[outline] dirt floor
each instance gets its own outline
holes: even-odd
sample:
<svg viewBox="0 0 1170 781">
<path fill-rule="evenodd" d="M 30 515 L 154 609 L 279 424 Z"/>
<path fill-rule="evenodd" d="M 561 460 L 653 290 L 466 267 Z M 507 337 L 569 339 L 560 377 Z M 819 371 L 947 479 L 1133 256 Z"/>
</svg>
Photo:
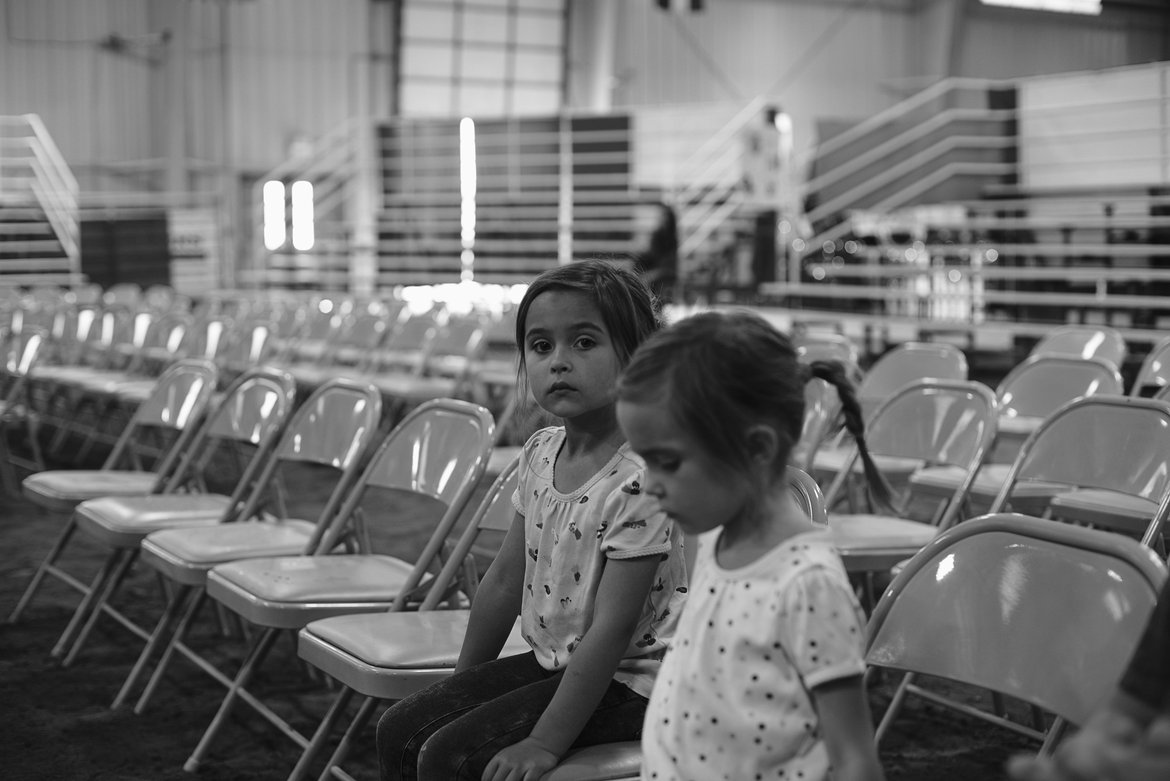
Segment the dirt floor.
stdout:
<svg viewBox="0 0 1170 781">
<path fill-rule="evenodd" d="M 301 753 L 291 740 L 246 708 L 237 708 L 196 775 L 184 771 L 182 766 L 218 707 L 224 689 L 186 660 L 176 661 L 145 714 L 135 715 L 129 707 L 111 711 L 110 704 L 142 646 L 137 639 L 112 621 L 103 621 L 73 665 L 65 669 L 48 654 L 70 616 L 79 596 L 58 581 L 49 581 L 17 624 L 0 623 L 0 778 L 11 781 L 28 779 L 114 781 L 285 779 Z M 1003 763 L 1012 753 L 1037 750 L 1031 741 L 931 705 L 911 703 L 880 750 L 889 781 L 985 781 L 1003 778 Z M 0 621 L 5 619 L 65 521 L 16 496 L 0 498 Z M 252 688 L 299 730 L 311 733 L 333 697 L 323 681 L 312 679 L 298 662 L 292 635 L 278 644 L 265 665 L 263 678 Z M 158 584 L 146 571 L 138 571 L 115 602 L 142 625 L 152 626 L 162 606 Z M 240 637 L 225 637 L 207 621 L 190 641 L 223 668 L 233 673 L 244 645 Z M 99 550 L 78 540 L 63 560 L 62 567 L 88 580 L 102 559 Z M 377 779 L 371 726 L 345 767 L 360 781 Z M 388 540 L 408 556 L 418 549 L 424 536 L 418 524 L 406 523 Z M 888 686 L 878 685 L 871 696 L 876 715 L 888 702 Z"/>
</svg>

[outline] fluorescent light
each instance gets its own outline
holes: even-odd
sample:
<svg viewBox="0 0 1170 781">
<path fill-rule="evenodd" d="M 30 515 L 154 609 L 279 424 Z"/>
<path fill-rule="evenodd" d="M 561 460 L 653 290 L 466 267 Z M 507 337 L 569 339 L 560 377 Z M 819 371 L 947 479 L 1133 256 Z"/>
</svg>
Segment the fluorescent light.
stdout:
<svg viewBox="0 0 1170 781">
<path fill-rule="evenodd" d="M 292 241 L 294 249 L 301 251 L 306 251 L 312 249 L 315 243 L 314 209 L 313 202 L 313 186 L 311 182 L 304 180 L 299 180 L 293 183 L 291 190 Z"/>
<path fill-rule="evenodd" d="M 1010 7 L 1057 12 L 1093 15 L 1099 15 L 1102 10 L 1102 0 L 981 0 L 982 4 L 995 6 Z"/>
<path fill-rule="evenodd" d="M 270 251 L 274 251 L 280 248 L 286 241 L 285 187 L 282 181 L 271 180 L 264 184 L 262 191 L 263 199 L 263 230 L 265 247 Z"/>
<path fill-rule="evenodd" d="M 463 117 L 459 125 L 460 156 L 461 228 L 461 279 L 470 282 L 473 278 L 476 213 L 476 200 L 477 176 L 475 130 L 474 121 L 469 117 Z"/>
</svg>

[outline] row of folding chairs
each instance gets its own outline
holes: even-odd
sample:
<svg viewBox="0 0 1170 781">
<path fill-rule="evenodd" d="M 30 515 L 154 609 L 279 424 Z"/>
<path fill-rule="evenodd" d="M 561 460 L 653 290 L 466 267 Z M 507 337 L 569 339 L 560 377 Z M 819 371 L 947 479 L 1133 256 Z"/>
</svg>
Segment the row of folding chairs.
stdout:
<svg viewBox="0 0 1170 781">
<path fill-rule="evenodd" d="M 263 363 L 291 372 L 304 395 L 332 377 L 343 376 L 374 383 L 382 392 L 395 419 L 426 399 L 446 397 L 473 398 L 502 416 L 508 414 L 515 377 L 515 352 L 501 360 L 498 334 L 511 331 L 511 323 L 479 314 L 454 317 L 442 309 L 411 314 L 401 301 L 369 301 L 357 306 L 352 300 L 316 297 L 292 302 L 283 298 L 229 306 L 222 301 L 208 302 L 198 315 L 180 310 L 159 312 L 155 307 L 133 310 L 120 304 L 64 304 L 57 309 L 40 354 L 28 369 L 23 409 L 35 409 L 42 427 L 53 432 L 48 448 L 53 454 L 68 453 L 81 463 L 96 443 L 111 444 L 132 411 L 151 391 L 160 372 L 175 361 L 187 357 L 206 358 L 220 367 L 222 386 L 247 369 Z M 30 334 L 39 327 L 25 322 L 18 333 Z M 508 361 L 510 371 L 500 369 Z"/>
<path fill-rule="evenodd" d="M 278 633 L 324 616 L 415 607 L 424 598 L 429 578 L 449 557 L 447 542 L 483 473 L 493 440 L 494 422 L 488 410 L 467 402 L 442 398 L 422 404 L 385 435 L 379 425 L 384 411 L 380 392 L 371 385 L 340 378 L 327 381 L 298 406 L 294 380 L 286 373 L 261 368 L 239 378 L 216 405 L 209 403 L 216 370 L 207 362 L 185 361 L 163 374 L 160 391 L 143 405 L 112 458 L 101 469 L 48 471 L 28 476 L 22 485 L 27 498 L 70 517 L 9 619 L 19 621 L 46 577 L 55 577 L 83 595 L 52 653 L 71 665 L 101 618 L 112 618 L 145 643 L 114 703 L 119 705 L 135 694 L 141 712 L 162 682 L 165 669 L 177 655 L 188 658 L 226 688 L 224 704 L 187 764 L 198 766 L 231 708 L 242 699 L 288 734 L 297 733 L 247 688 Z M 208 599 L 258 629 L 239 673 L 229 676 L 188 644 L 188 631 Z M 428 544 L 411 559 L 377 550 L 378 527 L 394 523 L 383 508 L 409 494 L 440 506 Z M 117 590 L 135 563 L 150 566 L 169 585 L 167 605 L 153 630 L 136 624 L 115 607 Z M 105 563 L 89 583 L 64 569 L 62 554 L 77 533 L 109 550 Z M 174 439 L 162 463 L 133 467 L 134 442 L 150 428 L 166 429 Z M 223 468 L 225 446 L 237 468 L 230 493 L 206 490 L 211 467 Z M 295 487 L 309 483 L 319 499 L 311 513 L 296 503 Z M 252 454 L 241 459 L 241 446 Z"/>
<path fill-rule="evenodd" d="M 61 474 L 45 473 L 26 480 L 26 491 L 45 506 L 74 513 L 69 526 L 112 547 L 111 561 L 87 587 L 73 579 L 90 604 L 81 606 L 55 650 L 65 661 L 72 661 L 92 624 L 102 615 L 118 615 L 109 601 L 135 552 L 174 585 L 174 596 L 154 632 L 138 631 L 151 651 L 203 659 L 185 642 L 186 631 L 197 612 L 197 603 L 210 599 L 258 628 L 248 659 L 234 678 L 203 661 L 205 670 L 228 690 L 223 705 L 187 764 L 192 770 L 202 762 L 232 707 L 242 700 L 268 716 L 303 749 L 292 776 L 299 777 L 315 763 L 355 692 L 366 698 L 327 765 L 326 772 L 335 774 L 378 702 L 399 697 L 449 673 L 457 654 L 466 614 L 458 610 L 434 610 L 455 603 L 457 594 L 474 599 L 474 580 L 465 578 L 453 586 L 478 532 L 504 527 L 510 515 L 508 503 L 515 472 L 505 469 L 433 581 L 426 579 L 443 544 L 430 543 L 412 566 L 392 556 L 372 554 L 361 543 L 369 535 L 361 498 L 373 486 L 396 487 L 425 485 L 427 475 L 451 485 L 451 475 L 466 473 L 450 466 L 451 455 L 437 457 L 437 452 L 478 453 L 465 484 L 477 481 L 492 441 L 490 416 L 480 411 L 466 419 L 482 421 L 469 426 L 478 449 L 465 438 L 443 448 L 422 434 L 435 434 L 429 425 L 411 426 L 409 421 L 426 419 L 426 406 L 394 430 L 359 472 L 355 452 L 374 444 L 381 394 L 339 379 L 299 408 L 271 447 L 270 459 L 337 467 L 350 473 L 329 496 L 315 523 L 297 524 L 280 504 L 274 467 L 251 466 L 254 479 L 241 480 L 247 499 L 220 496 L 212 501 L 221 511 L 204 515 L 201 523 L 188 516 L 191 527 L 161 528 L 141 537 L 144 528 L 127 528 L 128 519 L 172 519 L 191 495 L 207 499 L 208 494 L 179 486 L 193 474 L 200 473 L 202 431 L 258 429 L 254 426 L 225 424 L 242 417 L 231 410 L 278 408 L 286 410 L 294 405 L 293 383 L 286 376 L 282 382 L 248 386 L 256 396 L 250 404 L 232 393 L 222 403 L 208 424 L 174 449 L 186 456 L 174 464 L 161 464 L 155 472 L 118 475 L 114 464 L 92 476 L 76 470 Z M 299 629 L 299 654 L 344 686 L 313 736 L 300 735 L 247 688 L 279 629 Z M 908 627 L 894 629 L 897 615 L 922 617 L 920 610 L 897 611 L 887 604 L 890 594 L 918 594 L 917 588 L 932 578 L 949 586 L 961 581 L 939 577 L 941 570 L 920 562 L 948 562 L 946 576 L 957 567 L 967 577 L 1009 576 L 1020 571 L 1002 563 L 997 571 L 973 553 L 960 556 L 951 539 L 973 537 L 981 522 L 968 521 L 926 543 L 925 552 L 913 556 L 873 614 L 882 624 L 871 626 L 871 663 L 909 670 L 907 663 L 890 655 L 892 650 L 918 651 L 918 644 L 904 642 Z M 970 383 L 926 383 L 900 392 L 901 404 L 891 401 L 873 417 L 880 422 L 885 417 L 891 430 L 903 430 L 902 424 L 923 417 L 971 423 L 970 409 L 994 406 L 988 391 Z M 1092 541 L 1093 549 L 1129 551 L 1130 569 L 1144 574 L 1155 587 L 1160 565 L 1145 552 L 1133 554 L 1136 543 L 1090 530 L 1066 531 L 1050 519 L 1022 536 L 1036 539 L 1073 534 Z M 636 760 L 636 745 L 592 748 L 569 757 L 553 778 L 587 778 L 598 767 Z M 214 386 L 214 367 L 191 365 L 188 379 L 174 386 L 170 399 L 204 399 L 206 388 Z M 1073 693 L 1066 698 L 1082 697 L 1080 711 L 1050 698 L 1037 703 L 1075 721 L 1085 713 L 1090 696 Z M 1129 632 L 1095 633 L 1116 640 L 1132 636 L 1146 601 L 1127 597 Z M 999 533 L 1012 545 L 991 545 L 986 551 L 1009 550 L 1019 563 L 1020 521 L 1009 517 L 1012 528 Z M 222 510 L 242 504 L 237 520 L 269 514 L 269 523 L 240 523 L 226 528 Z M 107 495 L 79 502 L 86 492 L 78 489 L 89 478 L 91 492 L 127 483 L 123 496 Z M 145 650 L 118 698 L 124 701 L 151 660 Z M 995 414 L 989 414 L 968 449 L 986 447 L 985 430 L 994 426 Z M 161 659 L 138 704 L 144 709 L 166 663 Z M 1094 660 L 1125 659 L 1113 644 L 1090 655 Z M 342 601 L 323 599 L 318 589 L 327 589 L 344 580 Z M 957 680 L 993 688 L 992 670 L 981 669 L 983 677 Z M 818 510 L 816 485 L 803 490 L 811 514 Z M 1158 403 L 1122 398 L 1123 407 L 1143 408 Z M 1030 619 L 1046 614 L 1038 608 L 1017 609 L 1020 616 Z M 452 526 L 442 523 L 432 541 L 449 538 Z M 958 585 L 950 599 L 969 596 L 972 589 Z M 1031 698 L 1030 685 L 1005 693 Z M 454 506 L 466 506 L 467 495 L 448 504 L 448 519 Z M 936 660 L 930 674 L 942 674 L 936 652 L 924 655 Z M 902 641 L 879 644 L 883 631 Z M 1096 621 L 1117 611 L 1091 611 Z M 920 396 L 932 400 L 933 408 L 911 400 Z M 917 693 L 911 680 L 899 696 Z M 875 424 L 874 438 L 883 442 L 882 425 Z M 363 585 L 380 590 L 377 594 L 360 593 Z M 1031 651 L 1033 659 L 1038 649 L 1027 644 L 1016 651 Z M 1074 636 L 1068 624 L 1062 624 L 1065 638 Z M 838 518 L 829 517 L 830 530 L 841 523 Z M 470 406 L 446 401 L 451 410 Z M 342 418 L 358 428 L 342 428 Z M 1064 584 L 1069 581 L 1054 576 L 1052 583 Z M 955 605 L 934 598 L 933 605 Z M 1110 563 L 1109 554 L 1100 554 L 1100 561 Z M 47 566 L 55 566 L 57 556 L 52 554 Z M 14 619 L 28 602 L 22 599 Z M 1076 619 L 1086 620 L 1078 605 Z M 262 527 L 284 527 L 275 533 Z M 270 497 L 276 504 L 265 512 Z M 198 401 L 179 406 L 199 407 Z M 327 395 L 337 406 L 323 402 Z M 249 558 L 238 557 L 247 548 Z"/>
</svg>

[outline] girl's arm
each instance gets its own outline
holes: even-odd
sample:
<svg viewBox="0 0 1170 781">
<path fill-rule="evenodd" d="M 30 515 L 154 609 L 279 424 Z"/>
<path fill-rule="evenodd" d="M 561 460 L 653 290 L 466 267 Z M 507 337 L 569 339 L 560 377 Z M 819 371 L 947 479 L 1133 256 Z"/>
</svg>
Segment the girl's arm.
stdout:
<svg viewBox="0 0 1170 781">
<path fill-rule="evenodd" d="M 488 765 L 483 776 L 484 781 L 500 781 L 507 779 L 535 781 L 554 766 L 573 744 L 603 696 L 630 642 L 639 620 L 660 562 L 660 556 L 646 556 L 633 559 L 607 559 L 597 591 L 593 621 L 581 642 L 572 655 L 555 694 L 528 738 L 499 752 Z"/>
<path fill-rule="evenodd" d="M 521 606 L 525 560 L 524 517 L 517 512 L 499 550 L 477 588 L 470 614 L 469 623 L 455 671 L 460 672 L 474 665 L 497 658 L 511 631 Z"/>
<path fill-rule="evenodd" d="M 827 748 L 833 781 L 881 781 L 884 777 L 878 758 L 871 715 L 861 676 L 853 676 L 827 682 L 812 689 L 811 695 L 820 718 L 821 729 Z"/>
</svg>

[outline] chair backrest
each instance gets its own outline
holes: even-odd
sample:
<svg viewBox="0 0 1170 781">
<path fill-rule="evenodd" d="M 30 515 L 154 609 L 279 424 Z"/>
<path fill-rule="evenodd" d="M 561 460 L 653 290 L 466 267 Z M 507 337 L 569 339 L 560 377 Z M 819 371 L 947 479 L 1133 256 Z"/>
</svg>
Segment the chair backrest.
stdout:
<svg viewBox="0 0 1170 781">
<path fill-rule="evenodd" d="M 357 475 L 363 457 L 376 437 L 382 414 L 382 396 L 375 386 L 345 378 L 333 378 L 320 385 L 293 413 L 236 518 L 242 520 L 258 517 L 274 493 L 281 504 L 277 514 L 287 518 L 287 508 L 283 504 L 282 479 L 285 469 L 293 465 L 306 465 L 328 468 L 331 487 L 324 491 L 325 497 L 315 512 L 315 529 L 304 550 L 307 555 L 315 550 L 346 497 Z M 313 485 L 314 493 L 319 497 L 322 485 Z"/>
<path fill-rule="evenodd" d="M 518 484 L 518 459 L 514 459 L 504 468 L 489 487 L 464 531 L 452 549 L 448 558 L 441 570 L 430 583 L 419 610 L 434 609 L 446 595 L 472 551 L 477 541 L 485 532 L 506 533 L 513 522 L 515 511 L 511 500 Z M 406 609 L 409 601 L 407 592 L 400 592 L 391 609 L 397 611 Z M 467 593 L 468 598 L 474 599 L 474 593 Z"/>
<path fill-rule="evenodd" d="M 1131 387 L 1130 395 L 1137 396 L 1154 395 L 1170 386 L 1170 335 L 1154 345 L 1144 359 Z"/>
<path fill-rule="evenodd" d="M 998 427 L 998 406 L 992 391 L 981 383 L 970 381 L 945 381 L 923 380 L 904 387 L 875 410 L 866 424 L 865 439 L 870 452 L 875 455 L 919 460 L 928 465 L 958 466 L 964 470 L 964 475 L 938 523 L 944 529 L 957 518 L 961 508 L 960 498 L 965 496 L 994 440 Z M 831 507 L 845 489 L 858 458 L 857 446 L 853 444 L 851 454 L 826 491 L 826 504 Z"/>
<path fill-rule="evenodd" d="M 1101 358 L 1083 358 L 1066 355 L 1041 354 L 1030 356 L 1011 370 L 997 388 L 1001 414 L 1012 416 L 1046 417 L 1072 399 L 1097 394 L 1122 394 L 1124 381 L 1115 365 Z"/>
<path fill-rule="evenodd" d="M 1085 358 L 1101 358 L 1111 362 L 1116 367 L 1122 366 L 1127 352 L 1127 346 L 1119 331 L 1108 326 L 1090 326 L 1068 325 L 1055 328 L 1042 338 L 1031 350 L 1030 355 L 1052 354 L 1069 355 Z"/>
<path fill-rule="evenodd" d="M 1080 724 L 1114 689 L 1156 603 L 1166 569 L 1151 550 L 1119 535 L 1013 514 L 999 514 L 968 520 L 939 535 L 905 565 L 882 597 L 869 620 L 866 660 L 869 665 L 935 676 L 1013 696 Z"/>
<path fill-rule="evenodd" d="M 841 405 L 837 389 L 829 383 L 818 378 L 812 378 L 806 383 L 804 391 L 805 407 L 801 435 L 794 447 L 789 459 L 790 463 L 806 471 L 810 470 L 816 453 L 820 446 L 831 433 L 838 422 Z"/>
<path fill-rule="evenodd" d="M 1022 445 L 991 508 L 994 513 L 1008 509 L 1012 494 L 1028 482 L 1054 483 L 1081 488 L 1104 489 L 1160 502 L 1170 487 L 1170 405 L 1163 401 L 1113 395 L 1096 395 L 1071 401 L 1047 417 Z"/>
<path fill-rule="evenodd" d="M 442 376 L 464 377 L 483 348 L 484 332 L 484 323 L 477 317 L 470 316 L 464 318 L 452 319 L 444 326 L 440 328 L 427 347 L 424 362 L 424 372 Z"/>
<path fill-rule="evenodd" d="M 250 446 L 251 455 L 235 470 L 238 476 L 233 485 L 225 517 L 233 516 L 244 496 L 253 486 L 260 469 L 269 456 L 296 406 L 296 381 L 287 373 L 264 366 L 247 371 L 231 383 L 213 410 L 209 412 L 164 490 L 175 491 L 184 486 L 206 490 L 206 475 L 214 459 L 227 455 L 222 451 L 231 444 L 232 460 L 240 458 L 240 445 Z"/>
<path fill-rule="evenodd" d="M 26 327 L 22 332 L 11 336 L 6 346 L 5 365 L 4 370 L 8 376 L 22 382 L 27 378 L 30 371 L 40 358 L 45 345 L 46 335 L 44 331 L 38 328 Z"/>
<path fill-rule="evenodd" d="M 787 470 L 788 483 L 793 496 L 804 511 L 816 525 L 828 526 L 828 517 L 822 492 L 815 480 L 807 473 L 801 469 L 789 466 Z"/>
<path fill-rule="evenodd" d="M 381 347 L 372 358 L 370 367 L 376 371 L 391 370 L 407 370 L 420 373 L 423 369 L 425 355 L 430 344 L 436 337 L 439 329 L 434 314 L 428 313 L 412 315 L 400 321 L 383 342 Z"/>
<path fill-rule="evenodd" d="M 373 488 L 424 496 L 442 503 L 444 510 L 417 560 L 417 564 L 404 589 L 413 589 L 437 555 L 483 474 L 491 452 L 494 434 L 494 422 L 490 413 L 479 405 L 451 399 L 436 399 L 424 403 L 409 413 L 383 440 L 361 473 L 316 552 L 323 553 L 334 551 L 344 536 L 353 536 L 361 552 L 374 552 L 368 540 L 361 508 L 367 492 Z"/>
<path fill-rule="evenodd" d="M 954 345 L 942 342 L 909 342 L 890 350 L 875 361 L 866 372 L 858 388 L 858 397 L 866 416 L 899 389 L 910 383 L 925 379 L 962 381 L 968 378 L 968 365 L 964 353 Z"/>
<path fill-rule="evenodd" d="M 792 340 L 799 361 L 807 364 L 817 361 L 837 361 L 848 367 L 857 368 L 860 363 L 860 355 L 857 345 L 848 337 L 841 334 L 820 332 L 795 335 Z"/>
<path fill-rule="evenodd" d="M 101 468 L 106 469 L 128 468 L 141 468 L 139 457 L 140 441 L 148 431 L 177 433 L 172 444 L 166 447 L 153 469 L 160 477 L 154 489 L 161 489 L 177 467 L 206 412 L 215 391 L 218 375 L 217 369 L 212 363 L 202 360 L 183 360 L 172 365 L 157 380 L 151 393 L 137 408 Z"/>
</svg>

